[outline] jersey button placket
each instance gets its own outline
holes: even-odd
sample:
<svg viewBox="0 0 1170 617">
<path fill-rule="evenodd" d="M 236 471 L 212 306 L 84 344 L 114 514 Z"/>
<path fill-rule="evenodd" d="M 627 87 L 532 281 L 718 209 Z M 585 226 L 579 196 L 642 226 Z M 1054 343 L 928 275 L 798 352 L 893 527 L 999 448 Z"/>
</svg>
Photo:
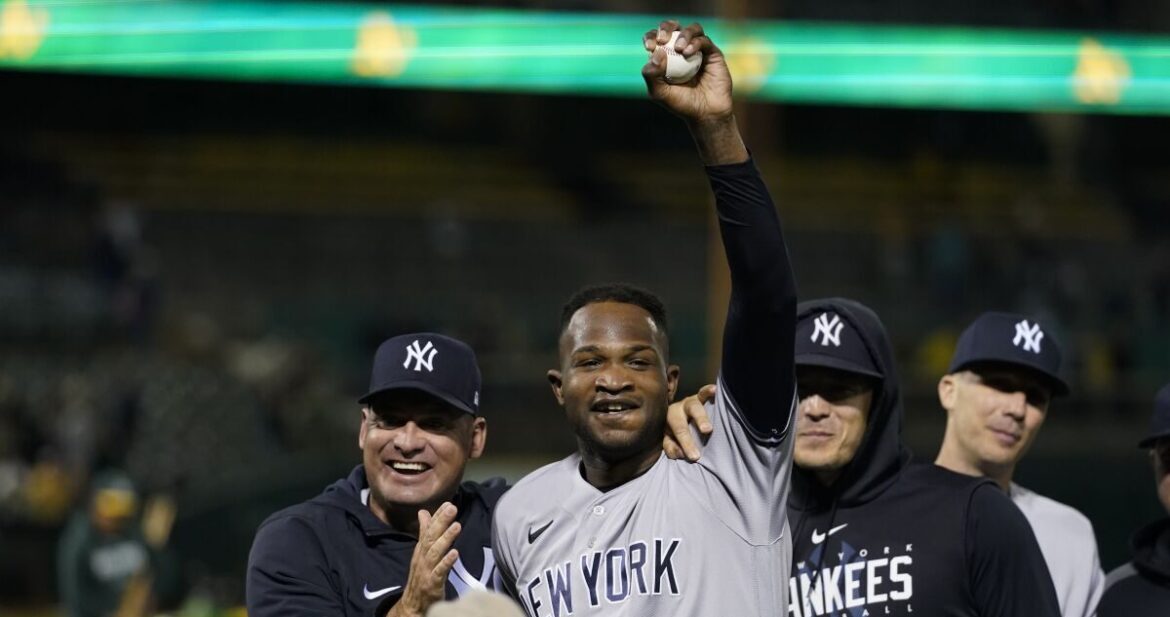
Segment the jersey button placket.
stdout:
<svg viewBox="0 0 1170 617">
<path fill-rule="evenodd" d="M 597 529 L 602 526 L 606 509 L 602 504 L 597 504 L 589 508 L 589 515 L 586 519 L 586 523 L 584 526 L 588 531 L 588 537 L 587 548 L 592 549 L 597 545 L 598 541 Z"/>
</svg>

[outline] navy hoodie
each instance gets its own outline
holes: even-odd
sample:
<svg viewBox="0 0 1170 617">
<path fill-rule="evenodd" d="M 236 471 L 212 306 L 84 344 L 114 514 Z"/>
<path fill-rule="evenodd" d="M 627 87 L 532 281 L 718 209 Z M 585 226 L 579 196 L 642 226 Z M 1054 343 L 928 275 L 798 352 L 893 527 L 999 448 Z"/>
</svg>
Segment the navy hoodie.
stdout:
<svg viewBox="0 0 1170 617">
<path fill-rule="evenodd" d="M 361 616 L 384 615 L 400 597 L 408 578 L 410 561 L 417 541 L 414 536 L 396 531 L 373 515 L 366 504 L 368 486 L 363 466 L 358 466 L 346 477 L 327 487 L 321 495 L 273 514 L 258 528 L 249 557 L 246 585 L 246 600 L 248 617 L 290 617 L 300 615 Z M 497 501 L 507 487 L 502 479 L 493 479 L 485 483 L 463 482 L 453 499 L 462 529 L 454 544 L 460 556 L 447 580 L 446 598 L 453 598 L 478 585 L 496 589 L 499 580 L 490 546 L 491 516 Z"/>
<path fill-rule="evenodd" d="M 1110 573 L 1106 582 L 1106 587 L 1097 610 L 1097 617 L 1165 617 L 1170 614 L 1170 517 L 1148 525 L 1137 532 L 1131 540 L 1133 560 Z"/>
<path fill-rule="evenodd" d="M 850 300 L 835 298 L 801 303 L 797 321 L 825 312 L 835 312 L 855 334 L 884 377 L 874 391 L 866 432 L 853 460 L 831 486 L 823 486 L 814 475 L 794 465 L 789 510 L 794 562 L 790 584 L 789 614 L 795 617 L 885 615 L 1059 617 L 1058 602 L 1043 556 L 1028 522 L 1004 492 L 990 480 L 957 474 L 932 464 L 914 463 L 901 438 L 902 400 L 890 344 L 880 319 L 867 307 Z"/>
</svg>

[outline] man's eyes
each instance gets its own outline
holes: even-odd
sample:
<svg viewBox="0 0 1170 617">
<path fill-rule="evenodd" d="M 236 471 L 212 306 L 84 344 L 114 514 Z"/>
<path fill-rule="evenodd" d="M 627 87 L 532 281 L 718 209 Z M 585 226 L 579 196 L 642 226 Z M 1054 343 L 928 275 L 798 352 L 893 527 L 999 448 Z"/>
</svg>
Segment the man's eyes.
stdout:
<svg viewBox="0 0 1170 617">
<path fill-rule="evenodd" d="M 414 422 L 421 429 L 430 432 L 440 432 L 450 429 L 454 423 L 444 419 L 422 419 Z M 384 430 L 392 430 L 401 428 L 406 424 L 406 420 L 395 418 L 388 419 L 375 417 L 370 420 L 371 425 L 376 428 Z"/>
<path fill-rule="evenodd" d="M 798 396 L 801 401 L 813 395 L 818 395 L 826 401 L 835 402 L 847 399 L 863 392 L 865 388 L 852 386 L 827 386 L 805 387 L 803 388 L 798 385 Z"/>
<path fill-rule="evenodd" d="M 577 361 L 574 366 L 582 368 L 593 368 L 603 365 L 603 360 L 596 358 L 588 358 Z M 627 364 L 636 368 L 647 368 L 654 365 L 653 361 L 643 358 L 634 358 L 626 361 Z"/>
</svg>

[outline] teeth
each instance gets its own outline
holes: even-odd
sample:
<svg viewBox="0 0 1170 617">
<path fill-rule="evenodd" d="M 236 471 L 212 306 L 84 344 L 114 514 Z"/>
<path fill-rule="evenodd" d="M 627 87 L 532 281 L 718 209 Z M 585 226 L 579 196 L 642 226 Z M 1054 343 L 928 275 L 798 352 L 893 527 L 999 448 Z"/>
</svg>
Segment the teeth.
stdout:
<svg viewBox="0 0 1170 617">
<path fill-rule="evenodd" d="M 393 462 L 391 466 L 396 470 L 409 471 L 415 471 L 419 472 L 424 471 L 428 468 L 425 464 L 419 463 Z"/>
</svg>

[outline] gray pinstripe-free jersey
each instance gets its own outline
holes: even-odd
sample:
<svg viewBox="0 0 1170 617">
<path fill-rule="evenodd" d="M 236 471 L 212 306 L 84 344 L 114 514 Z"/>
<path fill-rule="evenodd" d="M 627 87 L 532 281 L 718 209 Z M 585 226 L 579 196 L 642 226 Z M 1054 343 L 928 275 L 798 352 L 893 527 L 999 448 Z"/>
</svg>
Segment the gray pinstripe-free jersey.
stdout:
<svg viewBox="0 0 1170 617">
<path fill-rule="evenodd" d="M 494 514 L 493 543 L 500 572 L 530 617 L 559 617 L 567 615 L 613 615 L 647 617 L 786 616 L 785 593 L 792 556 L 786 513 L 792 444 L 787 432 L 766 438 L 752 434 L 720 384 L 718 396 L 706 406 L 714 428 L 699 462 L 673 461 L 663 455 L 645 474 L 603 493 L 582 478 L 578 453 L 537 470 L 517 483 L 500 501 Z M 792 401 L 778 402 L 777 413 L 791 412 Z"/>
</svg>

